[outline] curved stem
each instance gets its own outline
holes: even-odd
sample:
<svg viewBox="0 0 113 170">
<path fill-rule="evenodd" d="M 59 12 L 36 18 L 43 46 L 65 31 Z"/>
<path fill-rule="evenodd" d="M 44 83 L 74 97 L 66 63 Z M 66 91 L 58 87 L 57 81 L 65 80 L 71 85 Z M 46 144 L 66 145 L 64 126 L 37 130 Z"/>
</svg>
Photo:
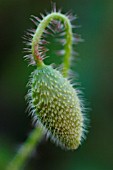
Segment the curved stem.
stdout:
<svg viewBox="0 0 113 170">
<path fill-rule="evenodd" d="M 70 60 L 72 49 L 72 29 L 70 21 L 66 16 L 62 14 L 57 12 L 52 12 L 54 13 L 49 14 L 45 17 L 43 19 L 38 26 L 32 40 L 32 54 L 37 65 L 39 66 L 43 66 L 44 64 L 40 55 L 39 56 L 38 47 L 39 43 L 42 35 L 45 29 L 52 20 L 57 19 L 55 20 L 60 20 L 65 26 L 66 34 L 65 39 L 66 37 L 66 41 L 64 49 L 65 49 L 65 54 L 63 64 L 63 68 L 62 73 L 64 77 L 66 77 L 68 76 L 68 72 L 70 67 Z M 27 159 L 28 159 L 32 152 L 35 148 L 36 146 L 40 141 L 44 133 L 42 129 L 38 127 L 36 127 L 32 132 L 30 136 L 29 136 L 27 140 L 20 149 L 16 156 L 10 164 L 7 169 L 8 170 L 20 170 L 25 163 Z"/>
<path fill-rule="evenodd" d="M 24 164 L 25 164 L 27 160 L 30 156 L 38 143 L 39 143 L 42 138 L 44 134 L 42 128 L 36 127 L 32 132 L 26 141 L 19 150 L 17 154 L 10 164 L 7 168 L 7 170 L 20 170 Z"/>
<path fill-rule="evenodd" d="M 45 17 L 43 19 L 38 26 L 38 28 L 37 28 L 32 40 L 32 54 L 34 58 L 35 62 L 36 60 L 37 65 L 42 65 L 43 63 L 41 56 L 39 56 L 38 49 L 38 45 L 40 41 L 41 37 L 44 32 L 45 29 L 51 21 L 55 19 L 58 20 L 59 20 L 65 24 L 66 32 L 66 36 L 65 53 L 63 64 L 64 64 L 63 67 L 63 75 L 66 77 L 68 74 L 69 69 L 70 65 L 70 60 L 72 49 L 72 27 L 70 21 L 67 16 L 66 16 L 62 14 L 57 12 L 52 12 L 54 13 L 49 14 Z"/>
</svg>

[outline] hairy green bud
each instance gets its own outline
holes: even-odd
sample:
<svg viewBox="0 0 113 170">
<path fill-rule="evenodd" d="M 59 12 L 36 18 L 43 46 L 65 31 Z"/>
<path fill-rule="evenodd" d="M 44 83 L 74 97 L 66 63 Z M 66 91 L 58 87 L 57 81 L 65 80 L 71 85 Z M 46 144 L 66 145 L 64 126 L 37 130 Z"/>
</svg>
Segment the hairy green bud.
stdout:
<svg viewBox="0 0 113 170">
<path fill-rule="evenodd" d="M 73 30 L 75 26 L 72 23 L 73 20 L 77 18 L 70 13 L 62 14 L 59 10 L 57 11 L 55 3 L 53 3 L 53 10 L 45 16 L 41 13 L 41 18 L 34 16 L 30 19 L 35 23 L 37 29 L 31 29 L 27 31 L 27 36 L 24 36 L 24 40 L 26 41 L 26 47 L 28 47 L 23 49 L 28 53 L 24 58 L 30 60 L 29 65 L 33 65 L 37 66 L 36 70 L 31 74 L 31 78 L 28 84 L 30 88 L 27 95 L 29 112 L 33 116 L 33 120 L 37 122 L 39 126 L 36 126 L 33 131 L 29 136 L 25 143 L 20 149 L 14 160 L 11 163 L 7 170 L 18 170 L 22 168 L 29 156 L 32 152 L 45 133 L 52 140 L 58 145 L 65 149 L 72 150 L 77 149 L 81 142 L 84 137 L 84 132 L 86 132 L 86 121 L 84 125 L 84 119 L 87 120 L 83 115 L 84 110 L 78 95 L 78 90 L 73 88 L 72 84 L 70 82 L 67 78 L 69 76 L 69 72 L 71 64 L 71 58 L 75 55 L 74 51 L 73 46 L 79 42 L 83 41 L 80 36 L 76 34 Z M 47 40 L 48 35 L 53 35 L 54 33 L 56 39 L 63 47 L 63 49 L 55 52 L 58 56 L 63 56 L 62 71 L 60 72 L 50 66 L 44 65 L 44 60 L 47 56 L 48 46 L 48 38 Z"/>
<path fill-rule="evenodd" d="M 38 120 L 45 129 L 50 136 L 52 140 L 56 142 L 57 144 L 66 149 L 77 149 L 81 141 L 83 133 L 83 116 L 81 110 L 80 101 L 79 99 L 76 91 L 67 79 L 63 77 L 61 73 L 55 69 L 54 69 L 50 66 L 44 65 L 42 66 L 37 68 L 32 74 L 32 78 L 30 84 L 31 89 L 28 95 L 30 97 L 29 104 L 31 106 L 32 110 L 38 118 Z"/>
</svg>

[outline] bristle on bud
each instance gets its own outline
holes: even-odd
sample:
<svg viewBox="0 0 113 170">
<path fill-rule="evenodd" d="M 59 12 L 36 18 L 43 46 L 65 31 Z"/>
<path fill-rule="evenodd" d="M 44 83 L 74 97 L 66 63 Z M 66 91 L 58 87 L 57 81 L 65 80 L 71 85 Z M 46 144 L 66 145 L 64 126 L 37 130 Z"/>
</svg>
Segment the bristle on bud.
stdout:
<svg viewBox="0 0 113 170">
<path fill-rule="evenodd" d="M 81 143 L 82 139 L 84 136 L 84 116 L 83 118 L 81 103 L 78 97 L 77 91 L 75 90 L 67 79 L 63 77 L 61 73 L 50 66 L 45 66 L 36 69 L 32 74 L 32 78 L 30 81 L 29 86 L 30 84 L 30 89 L 28 93 L 28 98 L 30 113 L 32 110 L 33 115 L 37 116 L 38 121 L 45 130 L 52 140 L 63 148 L 65 149 L 74 150 L 72 149 L 77 149 L 78 147 Z"/>
</svg>

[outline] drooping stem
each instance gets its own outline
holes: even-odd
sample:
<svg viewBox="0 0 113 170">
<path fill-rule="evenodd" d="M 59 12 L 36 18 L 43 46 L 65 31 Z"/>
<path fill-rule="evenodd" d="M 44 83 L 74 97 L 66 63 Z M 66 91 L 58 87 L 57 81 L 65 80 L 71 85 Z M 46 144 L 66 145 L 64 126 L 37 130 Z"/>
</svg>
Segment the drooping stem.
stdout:
<svg viewBox="0 0 113 170">
<path fill-rule="evenodd" d="M 64 77 L 67 77 L 68 75 L 69 70 L 70 66 L 70 59 L 72 51 L 72 29 L 70 21 L 67 16 L 66 16 L 62 14 L 57 12 L 52 12 L 54 13 L 49 14 L 45 17 L 43 19 L 38 26 L 32 40 L 32 54 L 37 65 L 38 66 L 43 66 L 44 64 L 43 60 L 42 62 L 42 57 L 39 55 L 38 48 L 41 37 L 44 32 L 45 29 L 51 21 L 55 19 L 56 20 L 60 20 L 65 26 L 66 35 L 65 36 L 66 41 L 64 49 L 65 50 L 65 54 L 63 62 L 63 68 L 62 73 Z M 8 167 L 7 170 L 18 170 L 22 169 L 23 165 L 25 164 L 29 157 L 32 153 L 34 149 L 35 149 L 37 144 L 39 143 L 42 138 L 44 134 L 43 130 L 39 127 L 36 127 L 32 132 L 31 134 L 26 141 L 22 146 L 13 160 Z"/>
<path fill-rule="evenodd" d="M 23 165 L 25 165 L 26 162 L 32 153 L 34 149 L 35 149 L 37 144 L 39 143 L 42 138 L 44 134 L 43 130 L 41 129 L 43 128 L 37 127 L 36 127 L 29 136 L 25 143 L 22 146 L 19 150 L 17 154 L 13 160 L 12 161 L 7 168 L 7 170 L 18 170 L 22 169 Z"/>
<path fill-rule="evenodd" d="M 43 19 L 38 26 L 32 40 L 32 54 L 34 58 L 35 62 L 36 60 L 37 65 L 42 65 L 43 63 L 41 56 L 39 56 L 38 47 L 41 37 L 44 32 L 45 29 L 49 24 L 52 20 L 58 20 L 62 22 L 65 26 L 66 34 L 65 39 L 66 37 L 66 43 L 64 48 L 65 52 L 65 54 L 63 64 L 63 70 L 62 72 L 65 78 L 68 74 L 68 73 L 70 66 L 70 59 L 72 51 L 72 27 L 70 21 L 67 16 L 66 16 L 62 14 L 57 12 L 52 12 L 54 13 L 49 14 L 45 17 Z"/>
</svg>

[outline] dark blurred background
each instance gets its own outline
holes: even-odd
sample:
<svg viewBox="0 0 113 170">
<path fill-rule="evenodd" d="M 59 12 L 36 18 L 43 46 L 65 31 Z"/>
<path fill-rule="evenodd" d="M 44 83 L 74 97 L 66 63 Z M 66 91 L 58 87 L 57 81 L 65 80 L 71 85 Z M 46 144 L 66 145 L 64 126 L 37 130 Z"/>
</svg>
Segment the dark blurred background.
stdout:
<svg viewBox="0 0 113 170">
<path fill-rule="evenodd" d="M 25 169 L 30 170 L 60 170 L 58 169 L 67 170 L 113 170 L 113 89 L 113 22 L 113 0 L 62 0 L 57 0 L 57 7 L 62 9 L 63 12 L 68 12 L 71 8 L 73 12 L 79 16 L 78 20 L 75 22 L 83 26 L 75 31 L 81 34 L 85 42 L 78 45 L 76 48 L 79 53 L 78 59 L 74 66 L 73 70 L 79 74 L 79 80 L 82 84 L 84 95 L 89 106 L 92 110 L 88 114 L 91 120 L 89 132 L 87 136 L 87 139 L 77 151 L 68 151 L 66 152 L 57 147 L 49 141 L 43 141 L 37 148 L 36 152 L 31 158 Z M 26 84 L 28 80 L 29 75 L 34 68 L 32 67 L 27 67 L 28 63 L 23 60 L 23 48 L 22 37 L 26 29 L 34 27 L 33 23 L 29 19 L 31 14 L 39 16 L 40 12 L 44 12 L 45 9 L 49 11 L 51 10 L 51 4 L 50 0 L 0 0 L 0 170 L 4 170 L 9 161 L 13 158 L 18 148 L 25 140 L 33 127 L 31 119 L 25 111 L 26 107 L 26 103 L 24 97 L 27 92 Z M 54 57 L 54 62 L 57 62 L 58 58 Z"/>
</svg>

